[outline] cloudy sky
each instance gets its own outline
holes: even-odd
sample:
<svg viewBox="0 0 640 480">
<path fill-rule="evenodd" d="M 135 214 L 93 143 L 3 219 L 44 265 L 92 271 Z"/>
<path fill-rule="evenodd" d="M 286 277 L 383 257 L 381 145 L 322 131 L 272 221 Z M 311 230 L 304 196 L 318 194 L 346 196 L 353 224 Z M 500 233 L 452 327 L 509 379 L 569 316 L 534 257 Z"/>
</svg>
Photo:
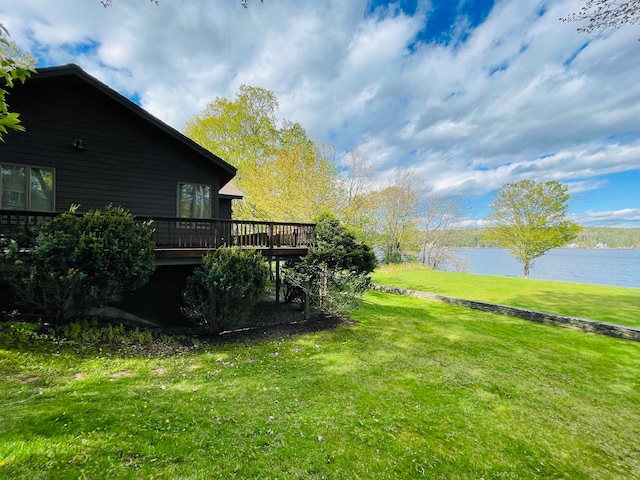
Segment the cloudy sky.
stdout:
<svg viewBox="0 0 640 480">
<path fill-rule="evenodd" d="M 113 7 L 104 9 L 98 0 L 0 0 L 0 20 L 21 48 L 39 58 L 39 67 L 75 63 L 180 131 L 189 118 L 217 96 L 232 98 L 242 83 L 274 90 L 280 103 L 279 118 L 300 121 L 313 138 L 334 144 L 339 157 L 357 147 L 371 158 L 381 179 L 388 178 L 397 166 L 412 168 L 428 188 L 442 197 L 465 197 L 477 206 L 476 220 L 483 218 L 496 191 L 506 182 L 528 179 L 566 182 L 572 195 L 569 212 L 584 226 L 640 227 L 640 27 L 634 26 L 592 35 L 576 33 L 576 24 L 561 23 L 558 19 L 580 9 L 580 0 L 264 0 L 249 0 L 249 9 L 242 9 L 241 0 L 160 0 L 158 6 L 146 0 L 113 0 Z"/>
</svg>

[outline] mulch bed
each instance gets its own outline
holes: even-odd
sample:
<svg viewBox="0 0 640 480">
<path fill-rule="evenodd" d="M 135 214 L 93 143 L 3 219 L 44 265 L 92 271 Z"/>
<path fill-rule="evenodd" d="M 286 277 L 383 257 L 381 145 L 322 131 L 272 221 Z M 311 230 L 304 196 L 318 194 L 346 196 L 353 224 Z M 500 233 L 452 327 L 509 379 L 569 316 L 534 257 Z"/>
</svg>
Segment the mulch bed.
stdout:
<svg viewBox="0 0 640 480">
<path fill-rule="evenodd" d="M 326 316 L 318 312 L 311 312 L 310 319 L 305 321 L 303 309 L 299 303 L 275 303 L 274 295 L 268 295 L 255 306 L 252 315 L 251 327 L 214 334 L 201 327 L 196 326 L 180 327 L 160 327 L 121 318 L 101 318 L 100 323 L 116 325 L 123 323 L 133 329 L 138 328 L 151 330 L 154 334 L 154 341 L 141 343 L 119 343 L 117 340 L 108 344 L 95 344 L 91 342 L 73 341 L 81 348 L 98 348 L 105 353 L 148 356 L 153 355 L 163 356 L 187 353 L 204 347 L 223 344 L 253 341 L 263 339 L 276 339 L 333 329 L 345 325 L 353 325 L 355 321 L 347 317 Z M 47 333 L 46 327 L 43 333 Z"/>
<path fill-rule="evenodd" d="M 167 333 L 193 335 L 198 337 L 203 343 L 226 343 L 250 341 L 263 338 L 269 339 L 282 338 L 290 336 L 333 329 L 341 325 L 353 325 L 355 321 L 347 317 L 337 317 L 327 316 L 317 312 L 312 312 L 309 320 L 304 320 L 304 313 L 300 304 L 296 303 L 275 303 L 275 297 L 268 295 L 257 304 L 252 313 L 252 322 L 254 326 L 233 331 L 227 331 L 217 335 L 212 335 L 205 330 L 198 328 L 167 329 Z"/>
</svg>

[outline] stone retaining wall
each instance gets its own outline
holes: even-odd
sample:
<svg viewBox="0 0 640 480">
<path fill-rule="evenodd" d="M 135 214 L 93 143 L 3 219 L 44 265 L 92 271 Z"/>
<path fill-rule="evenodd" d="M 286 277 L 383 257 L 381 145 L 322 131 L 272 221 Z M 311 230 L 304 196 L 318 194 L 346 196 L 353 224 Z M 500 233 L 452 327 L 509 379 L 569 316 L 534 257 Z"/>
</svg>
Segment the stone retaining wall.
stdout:
<svg viewBox="0 0 640 480">
<path fill-rule="evenodd" d="M 582 331 L 640 342 L 640 329 L 636 328 L 601 322 L 583 318 L 553 314 L 503 305 L 457 298 L 448 296 L 381 285 L 372 285 L 373 289 L 378 291 L 409 296 L 429 300 L 434 300 L 473 309 L 519 318 L 538 323 L 582 330 Z"/>
</svg>

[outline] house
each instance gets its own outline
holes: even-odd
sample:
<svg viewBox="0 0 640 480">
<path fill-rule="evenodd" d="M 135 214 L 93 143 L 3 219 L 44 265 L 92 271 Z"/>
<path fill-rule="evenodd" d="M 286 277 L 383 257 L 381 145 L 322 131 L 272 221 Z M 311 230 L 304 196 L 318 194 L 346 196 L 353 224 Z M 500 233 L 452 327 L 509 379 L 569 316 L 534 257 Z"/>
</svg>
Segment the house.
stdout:
<svg viewBox="0 0 640 480">
<path fill-rule="evenodd" d="M 12 110 L 19 112 L 27 132 L 7 135 L 0 151 L 3 182 L 0 210 L 66 211 L 71 204 L 80 204 L 82 209 L 101 208 L 109 202 L 123 206 L 136 216 L 168 217 L 231 218 L 231 200 L 235 194 L 220 196 L 220 190 L 236 175 L 236 169 L 153 116 L 129 100 L 74 65 L 42 69 L 23 85 L 18 83 L 12 90 L 9 98 Z"/>
<path fill-rule="evenodd" d="M 313 240 L 313 225 L 232 220 L 232 201 L 243 197 L 232 181 L 237 170 L 216 155 L 208 151 L 75 65 L 42 68 L 24 84 L 15 84 L 8 98 L 12 111 L 18 112 L 27 132 L 10 132 L 0 144 L 0 234 L 25 223 L 33 223 L 69 209 L 70 205 L 79 204 L 79 212 L 112 204 L 124 207 L 141 220 L 154 220 L 157 265 L 197 264 L 207 249 L 230 244 L 258 250 L 265 255 L 276 258 L 303 255 Z"/>
</svg>

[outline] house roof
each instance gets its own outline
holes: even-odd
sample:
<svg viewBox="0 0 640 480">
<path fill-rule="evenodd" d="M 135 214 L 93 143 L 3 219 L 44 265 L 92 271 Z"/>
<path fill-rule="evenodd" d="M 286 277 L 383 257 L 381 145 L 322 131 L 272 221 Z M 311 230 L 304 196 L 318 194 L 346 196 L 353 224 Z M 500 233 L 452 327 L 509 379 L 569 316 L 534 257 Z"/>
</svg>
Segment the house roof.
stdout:
<svg viewBox="0 0 640 480">
<path fill-rule="evenodd" d="M 243 193 L 232 180 L 225 184 L 219 191 L 219 195 L 225 197 L 235 199 L 243 199 Z"/>
<path fill-rule="evenodd" d="M 33 75 L 28 82 L 36 81 L 49 78 L 56 78 L 69 77 L 78 79 L 89 85 L 108 97 L 141 119 L 177 141 L 193 151 L 200 156 L 207 162 L 221 169 L 229 175 L 229 179 L 236 175 L 237 169 L 216 155 L 201 146 L 148 112 L 127 98 L 89 74 L 76 64 L 68 64 L 62 66 L 39 68 L 37 74 Z"/>
</svg>

